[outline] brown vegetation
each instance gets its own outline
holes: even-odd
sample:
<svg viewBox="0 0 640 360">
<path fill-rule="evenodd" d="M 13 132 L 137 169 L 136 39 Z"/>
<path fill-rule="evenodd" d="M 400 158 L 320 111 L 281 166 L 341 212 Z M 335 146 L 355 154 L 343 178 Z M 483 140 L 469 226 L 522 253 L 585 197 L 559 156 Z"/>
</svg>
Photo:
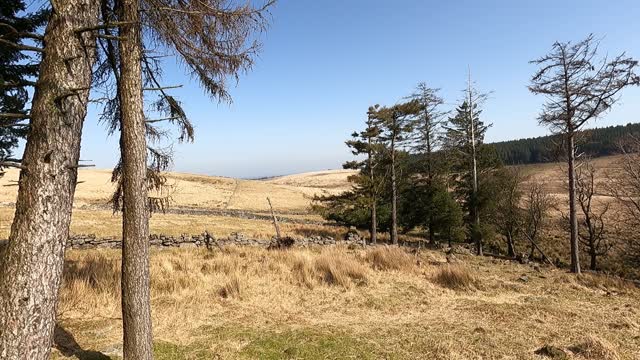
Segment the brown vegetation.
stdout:
<svg viewBox="0 0 640 360">
<path fill-rule="evenodd" d="M 210 359 L 287 358 L 296 353 L 301 358 L 439 358 L 444 359 L 499 358 L 539 359 L 533 352 L 548 343 L 580 358 L 594 359 L 615 354 L 621 359 L 635 359 L 640 348 L 639 290 L 630 283 L 598 275 L 584 274 L 577 278 L 561 270 L 543 267 L 540 272 L 534 266 L 457 254 L 458 264 L 447 264 L 444 253 L 426 250 L 414 255 L 400 249 L 377 247 L 365 250 L 334 247 L 270 251 L 256 248 L 227 247 L 222 250 L 153 250 L 151 258 L 151 297 L 156 359 Z M 74 336 L 82 348 L 113 355 L 121 340 L 119 285 L 119 252 L 114 250 L 73 250 L 68 253 L 58 318 L 62 326 Z M 382 253 L 395 259 L 410 259 L 401 272 L 372 263 Z M 585 340 L 585 333 L 601 340 L 605 350 Z"/>
</svg>

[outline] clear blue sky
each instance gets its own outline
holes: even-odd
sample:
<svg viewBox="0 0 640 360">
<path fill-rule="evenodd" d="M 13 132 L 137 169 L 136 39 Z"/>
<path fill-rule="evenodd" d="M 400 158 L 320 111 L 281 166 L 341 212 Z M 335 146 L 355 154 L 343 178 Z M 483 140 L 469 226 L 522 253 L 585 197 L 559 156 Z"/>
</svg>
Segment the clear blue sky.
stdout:
<svg viewBox="0 0 640 360">
<path fill-rule="evenodd" d="M 393 104 L 411 92 L 417 82 L 424 81 L 440 89 L 447 102 L 453 105 L 461 96 L 469 66 L 479 89 L 494 92 L 485 107 L 484 120 L 495 124 L 486 137 L 492 141 L 544 135 L 548 130 L 538 125 L 536 119 L 543 99 L 530 94 L 526 87 L 535 68 L 527 62 L 546 53 L 555 41 L 579 40 L 592 33 L 603 38 L 602 49 L 612 55 L 625 51 L 640 59 L 640 4 L 638 0 L 604 1 L 587 0 L 487 1 L 280 0 L 272 12 L 273 24 L 264 36 L 264 48 L 252 71 L 231 86 L 233 104 L 220 104 L 203 95 L 196 81 L 186 76 L 181 68 L 170 61 L 166 64 L 165 83 L 186 85 L 174 92 L 183 102 L 196 127 L 196 139 L 193 144 L 174 144 L 176 171 L 239 177 L 254 177 L 335 168 L 351 156 L 343 143 L 352 131 L 362 128 L 368 106 L 376 103 Z M 92 110 L 86 121 L 81 158 L 93 160 L 99 169 L 111 167 L 117 159 L 117 140 L 106 136 L 105 126 L 97 123 L 97 112 Z M 640 88 L 624 91 L 621 101 L 612 112 L 594 126 L 604 126 L 640 121 Z"/>
</svg>

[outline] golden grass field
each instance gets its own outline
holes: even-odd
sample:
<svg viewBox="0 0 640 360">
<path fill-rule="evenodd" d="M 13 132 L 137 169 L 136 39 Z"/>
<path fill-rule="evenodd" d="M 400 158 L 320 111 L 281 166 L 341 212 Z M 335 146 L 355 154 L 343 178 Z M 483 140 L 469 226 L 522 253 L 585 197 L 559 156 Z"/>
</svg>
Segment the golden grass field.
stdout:
<svg viewBox="0 0 640 360">
<path fill-rule="evenodd" d="M 271 199 L 277 214 L 296 220 L 309 220 L 315 224 L 283 223 L 283 231 L 289 236 L 303 236 L 316 232 L 324 234 L 341 234 L 347 230 L 329 226 L 322 226 L 322 218 L 309 212 L 309 206 L 314 195 L 339 193 L 350 188 L 347 177 L 355 173 L 350 170 L 330 170 L 277 177 L 265 180 L 247 180 L 179 173 L 167 173 L 172 202 L 170 212 L 154 214 L 151 220 L 151 232 L 156 234 L 177 235 L 184 233 L 199 234 L 206 230 L 217 236 L 226 236 L 233 232 L 242 232 L 249 236 L 260 238 L 269 238 L 275 234 L 270 221 L 240 218 L 233 215 L 238 211 L 262 215 L 269 214 L 267 196 Z M 113 188 L 110 182 L 110 170 L 81 169 L 79 173 L 79 183 L 76 190 L 71 234 L 94 234 L 98 236 L 121 236 L 120 214 L 113 214 L 108 204 Z M 17 192 L 18 170 L 10 169 L 0 180 L 0 239 L 8 236 L 13 216 L 13 206 Z M 562 164 L 553 163 L 524 166 L 524 171 L 533 180 L 543 182 L 548 189 L 559 198 L 562 206 L 564 197 Z M 600 171 L 601 176 L 612 170 L 616 157 L 595 158 L 594 164 Z M 206 211 L 201 214 L 177 214 L 171 210 L 196 209 Z"/>
<path fill-rule="evenodd" d="M 235 210 L 264 215 L 269 213 L 267 197 L 270 198 L 278 214 L 293 219 L 321 222 L 321 218 L 309 213 L 309 205 L 314 195 L 319 194 L 338 193 L 349 188 L 347 177 L 352 171 L 335 170 L 280 177 L 262 181 L 258 180 L 247 180 L 189 174 L 171 173 L 167 174 L 172 200 L 171 209 L 176 210 L 185 209 L 212 210 L 218 213 L 193 215 L 169 213 L 165 214 L 159 213 L 153 215 L 151 221 L 151 232 L 164 235 L 199 234 L 206 230 L 217 236 L 226 236 L 233 232 L 241 232 L 257 238 L 269 238 L 274 235 L 273 225 L 268 220 L 253 220 L 233 216 Z M 71 234 L 94 234 L 98 236 L 121 236 L 121 214 L 113 214 L 108 205 L 114 187 L 110 182 L 110 170 L 86 170 L 79 170 L 79 183 L 76 190 Z M 0 238 L 6 238 L 9 233 L 17 190 L 18 170 L 10 169 L 0 180 Z M 312 233 L 335 234 L 337 230 L 333 227 L 328 227 L 320 225 L 283 223 L 281 228 L 285 234 L 293 236 L 305 236 Z"/>
<path fill-rule="evenodd" d="M 265 249 L 229 247 L 223 250 L 154 250 L 151 257 L 153 322 L 156 359 L 540 359 L 546 359 L 534 352 L 546 345 L 562 349 L 570 359 L 640 359 L 640 290 L 630 283 L 601 275 L 585 274 L 577 277 L 562 270 L 465 255 L 456 255 L 455 263 L 448 263 L 444 253 L 436 251 L 409 253 L 400 248 L 350 249 L 342 247 L 270 251 Z M 75 353 L 81 359 L 117 358 L 121 353 L 121 325 L 119 291 L 119 253 L 115 250 L 73 250 L 68 252 L 58 318 L 61 328 L 56 339 L 60 350 L 54 351 L 54 360 Z"/>
<path fill-rule="evenodd" d="M 274 251 L 255 248 L 228 247 L 221 250 L 152 249 L 151 262 L 155 358 L 162 360 L 203 359 L 547 359 L 535 352 L 546 345 L 562 350 L 568 359 L 640 359 L 640 290 L 632 283 L 604 275 L 586 274 L 578 277 L 548 266 L 524 265 L 504 260 L 457 254 L 450 264 L 442 251 L 426 250 L 417 253 L 398 248 L 348 249 L 342 246 Z M 286 176 L 263 180 L 247 180 L 174 173 L 168 175 L 172 187 L 172 210 L 199 210 L 190 214 L 154 214 L 151 220 L 151 233 L 172 235 L 201 233 L 205 230 L 219 237 L 238 231 L 255 238 L 269 238 L 275 234 L 270 221 L 244 218 L 239 213 L 268 215 L 268 196 L 281 217 L 310 223 L 281 222 L 283 233 L 296 237 L 320 234 L 341 237 L 348 229 L 328 225 L 308 210 L 313 194 L 337 193 L 349 188 L 347 177 L 353 172 L 336 170 Z M 118 359 L 121 354 L 121 322 L 119 291 L 120 252 L 105 250 L 68 250 L 60 301 L 54 359 Z M 79 176 L 71 230 L 75 234 L 95 234 L 99 236 L 120 236 L 120 214 L 113 214 L 107 203 L 112 190 L 107 170 L 81 170 Z M 10 170 L 0 181 L 0 239 L 8 236 L 16 193 L 17 172 Z M 564 197 L 561 164 L 546 164 L 523 167 L 532 180 L 543 182 L 562 204 Z M 552 257 L 558 256 L 569 247 L 564 234 L 552 234 L 544 244 Z M 615 157 L 594 160 L 602 175 L 613 168 Z M 608 201 L 602 193 L 599 200 Z"/>
</svg>

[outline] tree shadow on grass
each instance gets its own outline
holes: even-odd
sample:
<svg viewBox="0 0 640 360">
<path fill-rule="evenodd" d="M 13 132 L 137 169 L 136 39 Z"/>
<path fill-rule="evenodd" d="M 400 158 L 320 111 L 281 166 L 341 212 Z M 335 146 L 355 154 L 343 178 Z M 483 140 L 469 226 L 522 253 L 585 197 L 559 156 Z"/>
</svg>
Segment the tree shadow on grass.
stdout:
<svg viewBox="0 0 640 360">
<path fill-rule="evenodd" d="M 54 346 L 63 356 L 68 357 L 74 356 L 80 360 L 110 360 L 111 358 L 98 351 L 84 350 L 77 342 L 71 333 L 58 324 L 56 324 L 54 331 Z"/>
</svg>

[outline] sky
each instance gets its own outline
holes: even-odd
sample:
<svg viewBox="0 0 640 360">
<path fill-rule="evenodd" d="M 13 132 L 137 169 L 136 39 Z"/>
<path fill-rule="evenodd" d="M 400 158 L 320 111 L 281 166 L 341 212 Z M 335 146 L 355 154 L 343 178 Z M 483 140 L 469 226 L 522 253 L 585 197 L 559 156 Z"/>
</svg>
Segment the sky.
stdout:
<svg viewBox="0 0 640 360">
<path fill-rule="evenodd" d="M 544 99 L 529 92 L 527 86 L 536 68 L 529 61 L 546 54 L 555 41 L 579 41 L 591 33 L 600 38 L 602 55 L 615 55 L 625 51 L 631 56 L 640 59 L 640 3 L 636 0 L 603 1 L 587 0 L 548 0 L 526 1 L 504 0 L 471 1 L 365 0 L 280 0 L 271 11 L 271 26 L 261 37 L 263 48 L 251 71 L 229 82 L 232 104 L 222 103 L 207 96 L 179 63 L 171 59 L 164 62 L 164 84 L 185 86 L 170 92 L 181 100 L 196 129 L 194 143 L 172 144 L 175 155 L 173 171 L 248 178 L 339 168 L 351 155 L 344 142 L 354 130 L 362 130 L 368 106 L 375 104 L 393 105 L 409 94 L 420 81 L 440 89 L 449 109 L 461 100 L 469 68 L 478 89 L 492 92 L 483 112 L 483 121 L 494 124 L 485 137 L 489 142 L 545 135 L 549 129 L 539 126 L 536 119 Z M 117 159 L 117 139 L 108 135 L 104 124 L 99 123 L 99 109 L 91 108 L 85 124 L 80 158 L 90 160 L 99 168 L 111 168 Z M 591 125 L 599 127 L 640 121 L 640 88 L 625 90 L 615 109 Z"/>
</svg>

